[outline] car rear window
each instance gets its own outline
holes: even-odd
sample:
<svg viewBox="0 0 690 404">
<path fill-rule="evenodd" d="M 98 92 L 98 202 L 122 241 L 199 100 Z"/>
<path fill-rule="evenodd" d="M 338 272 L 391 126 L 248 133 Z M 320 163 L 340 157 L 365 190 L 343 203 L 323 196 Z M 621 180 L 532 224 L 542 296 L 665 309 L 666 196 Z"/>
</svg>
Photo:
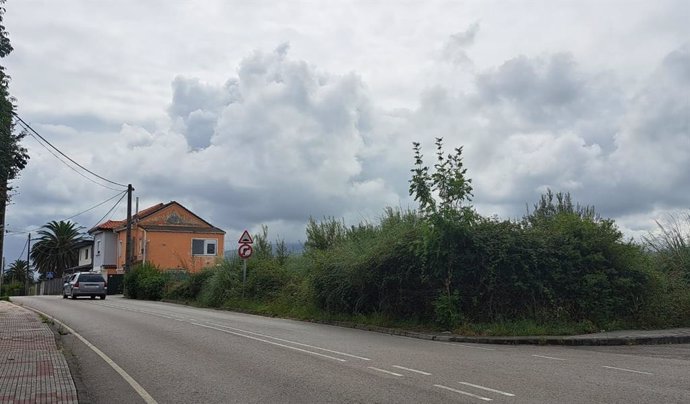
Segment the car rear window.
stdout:
<svg viewBox="0 0 690 404">
<path fill-rule="evenodd" d="M 79 281 L 84 282 L 104 282 L 104 278 L 100 275 L 94 274 L 83 274 L 79 276 Z"/>
</svg>

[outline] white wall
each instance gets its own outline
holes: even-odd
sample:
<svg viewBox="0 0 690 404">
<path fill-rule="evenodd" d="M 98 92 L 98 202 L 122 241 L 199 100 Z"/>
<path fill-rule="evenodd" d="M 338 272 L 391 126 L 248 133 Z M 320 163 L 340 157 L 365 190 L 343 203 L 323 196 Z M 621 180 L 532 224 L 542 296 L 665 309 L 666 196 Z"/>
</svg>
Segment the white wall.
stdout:
<svg viewBox="0 0 690 404">
<path fill-rule="evenodd" d="M 106 265 L 116 265 L 117 244 L 117 240 L 114 233 L 110 231 L 100 232 L 94 234 L 94 248 L 93 252 L 94 256 L 94 269 L 99 270 Z"/>
</svg>

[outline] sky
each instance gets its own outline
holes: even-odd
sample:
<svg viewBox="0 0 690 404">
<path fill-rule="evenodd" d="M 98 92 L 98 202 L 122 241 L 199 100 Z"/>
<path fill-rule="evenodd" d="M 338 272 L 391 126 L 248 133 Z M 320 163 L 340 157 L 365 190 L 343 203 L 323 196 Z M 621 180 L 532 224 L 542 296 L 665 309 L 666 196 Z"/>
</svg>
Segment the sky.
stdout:
<svg viewBox="0 0 690 404">
<path fill-rule="evenodd" d="M 397 1 L 323 1 L 121 0 L 116 2 L 84 0 L 7 0 L 5 22 L 15 52 L 1 61 L 12 78 L 10 92 L 17 98 L 18 114 L 47 140 L 88 169 L 115 182 L 133 185 L 141 208 L 174 199 L 227 233 L 225 249 L 233 249 L 244 228 L 256 233 L 267 224 L 270 239 L 305 241 L 305 224 L 309 218 L 336 217 L 350 224 L 378 219 L 387 206 L 405 209 L 417 207 L 408 194 L 413 141 L 421 142 L 426 161 L 433 165 L 434 139 L 442 136 L 447 152 L 462 145 L 465 168 L 474 188 L 473 206 L 483 215 L 518 220 L 546 189 L 571 193 L 576 202 L 594 207 L 601 216 L 614 219 L 626 236 L 638 238 L 655 229 L 655 221 L 690 208 L 690 8 L 689 0 Z M 17 190 L 8 209 L 5 255 L 9 263 L 19 257 L 27 234 L 49 221 L 68 218 L 116 196 L 120 188 L 104 182 L 112 190 L 81 177 L 30 137 L 23 141 L 32 159 L 13 184 Z M 107 215 L 119 196 L 71 220 L 87 229 L 108 218 L 124 219 L 124 202 Z"/>
</svg>

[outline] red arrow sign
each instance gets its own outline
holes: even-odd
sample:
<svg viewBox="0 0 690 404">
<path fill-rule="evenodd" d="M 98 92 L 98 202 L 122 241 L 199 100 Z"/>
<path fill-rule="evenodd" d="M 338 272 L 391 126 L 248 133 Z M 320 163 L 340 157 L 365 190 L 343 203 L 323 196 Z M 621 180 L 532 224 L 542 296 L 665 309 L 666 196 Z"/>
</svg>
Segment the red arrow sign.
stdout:
<svg viewBox="0 0 690 404">
<path fill-rule="evenodd" d="M 247 243 L 241 243 L 238 249 L 238 253 L 239 257 L 243 259 L 246 259 L 250 258 L 253 252 L 253 249 L 251 245 Z"/>
</svg>

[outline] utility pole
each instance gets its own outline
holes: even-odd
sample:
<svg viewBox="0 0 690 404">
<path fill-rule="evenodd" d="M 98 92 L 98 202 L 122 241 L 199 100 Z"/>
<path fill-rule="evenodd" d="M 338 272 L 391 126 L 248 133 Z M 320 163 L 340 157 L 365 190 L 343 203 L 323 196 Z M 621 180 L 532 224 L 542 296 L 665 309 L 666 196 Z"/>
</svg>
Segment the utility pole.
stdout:
<svg viewBox="0 0 690 404">
<path fill-rule="evenodd" d="M 5 269 L 5 258 L 3 255 L 2 260 L 2 269 L 0 273 L 0 295 L 2 295 L 2 286 L 4 277 Z"/>
<path fill-rule="evenodd" d="M 28 289 L 29 291 L 28 285 L 29 281 L 30 265 L 30 261 L 31 243 L 30 245 L 31 237 L 31 233 L 28 234 L 27 245 L 27 263 L 25 277 L 25 295 L 28 295 Z"/>
<path fill-rule="evenodd" d="M 125 273 L 129 273 L 131 269 L 131 258 L 132 252 L 131 231 L 132 209 L 132 196 L 133 188 L 131 184 L 128 184 L 127 193 L 127 216 L 126 235 L 125 258 L 125 265 L 124 267 Z"/>
</svg>

